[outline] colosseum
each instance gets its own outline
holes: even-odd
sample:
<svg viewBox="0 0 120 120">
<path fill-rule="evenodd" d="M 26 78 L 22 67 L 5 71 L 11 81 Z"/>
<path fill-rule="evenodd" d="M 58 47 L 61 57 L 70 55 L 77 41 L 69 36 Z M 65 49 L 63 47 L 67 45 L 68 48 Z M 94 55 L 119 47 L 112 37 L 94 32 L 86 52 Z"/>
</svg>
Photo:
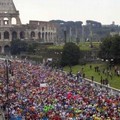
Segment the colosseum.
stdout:
<svg viewBox="0 0 120 120">
<path fill-rule="evenodd" d="M 16 8 L 14 4 L 13 0 L 0 0 L 0 53 L 7 53 L 9 51 L 10 47 L 10 42 L 13 40 L 19 39 L 29 41 L 38 41 L 43 43 L 50 42 L 55 42 L 56 34 L 56 28 L 54 24 L 49 22 L 43 21 L 29 21 L 29 24 L 22 24 L 19 16 L 19 12 Z"/>
</svg>

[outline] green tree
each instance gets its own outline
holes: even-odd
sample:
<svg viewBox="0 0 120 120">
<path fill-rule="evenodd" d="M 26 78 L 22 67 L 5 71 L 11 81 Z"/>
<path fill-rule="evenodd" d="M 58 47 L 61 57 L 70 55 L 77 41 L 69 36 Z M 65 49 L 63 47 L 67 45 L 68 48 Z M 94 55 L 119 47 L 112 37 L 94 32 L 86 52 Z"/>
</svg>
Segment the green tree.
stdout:
<svg viewBox="0 0 120 120">
<path fill-rule="evenodd" d="M 111 49 L 111 53 L 113 57 L 115 62 L 118 63 L 120 63 L 120 36 L 115 36 L 113 39 Z"/>
<path fill-rule="evenodd" d="M 80 54 L 80 50 L 79 47 L 74 43 L 71 42 L 67 43 L 64 45 L 62 54 L 61 59 L 61 64 L 62 66 L 69 65 L 71 67 L 73 65 L 75 65 L 79 63 Z"/>
<path fill-rule="evenodd" d="M 24 41 L 22 41 L 18 39 L 19 40 L 12 40 L 11 43 L 11 54 L 14 55 L 20 54 L 22 52 L 26 52 L 27 48 L 27 43 Z"/>
<path fill-rule="evenodd" d="M 32 43 L 29 43 L 28 45 L 27 52 L 31 53 L 35 53 L 38 46 L 38 43 L 34 43 L 36 42 Z"/>
<path fill-rule="evenodd" d="M 116 35 L 117 36 L 109 37 L 105 38 L 100 46 L 99 57 L 103 59 L 108 59 L 110 61 L 112 59 L 114 59 L 114 62 L 118 63 L 120 59 L 120 36 Z"/>
</svg>

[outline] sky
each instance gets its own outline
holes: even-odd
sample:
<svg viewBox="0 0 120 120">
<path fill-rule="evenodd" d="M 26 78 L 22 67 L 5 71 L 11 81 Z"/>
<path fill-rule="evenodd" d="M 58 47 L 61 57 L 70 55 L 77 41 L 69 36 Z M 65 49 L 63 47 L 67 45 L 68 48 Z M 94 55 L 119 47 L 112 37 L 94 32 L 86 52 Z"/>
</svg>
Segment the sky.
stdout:
<svg viewBox="0 0 120 120">
<path fill-rule="evenodd" d="M 112 24 L 113 20 L 114 21 L 116 25 L 117 23 L 119 26 L 120 22 L 120 0 L 13 0 L 17 10 L 19 10 L 22 23 L 25 24 L 29 22 L 29 20 L 38 20 L 42 21 L 57 20 L 74 21 L 83 21 L 83 24 L 87 23 L 86 22 L 86 20 L 94 20 L 102 23 L 103 24 Z"/>
</svg>

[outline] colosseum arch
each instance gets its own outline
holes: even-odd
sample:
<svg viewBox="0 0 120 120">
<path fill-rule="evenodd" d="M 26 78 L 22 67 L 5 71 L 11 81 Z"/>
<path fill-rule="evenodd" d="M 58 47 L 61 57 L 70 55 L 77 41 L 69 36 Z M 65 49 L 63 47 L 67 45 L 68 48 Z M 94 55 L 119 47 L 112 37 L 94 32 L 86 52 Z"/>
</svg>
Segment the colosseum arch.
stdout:
<svg viewBox="0 0 120 120">
<path fill-rule="evenodd" d="M 9 45 L 5 45 L 4 48 L 4 53 L 9 54 L 10 50 L 10 46 Z"/>
<path fill-rule="evenodd" d="M 50 31 L 48 34 L 49 42 L 50 40 Z"/>
<path fill-rule="evenodd" d="M 44 31 L 42 34 L 42 40 L 44 40 Z"/>
<path fill-rule="evenodd" d="M 48 33 L 46 31 L 45 35 L 45 39 L 47 42 L 47 37 Z"/>
<path fill-rule="evenodd" d="M 31 36 L 30 36 L 32 40 L 35 36 L 35 32 L 33 30 L 31 33 Z"/>
<path fill-rule="evenodd" d="M 3 24 L 5 25 L 9 25 L 9 20 L 6 16 L 4 19 L 3 17 Z"/>
<path fill-rule="evenodd" d="M 24 39 L 25 37 L 25 33 L 26 32 L 22 31 L 20 33 L 20 39 Z"/>
<path fill-rule="evenodd" d="M 39 32 L 38 35 L 38 39 L 42 40 L 41 39 L 41 32 Z"/>
<path fill-rule="evenodd" d="M 12 33 L 12 40 L 16 40 L 17 38 L 17 33 L 18 32 L 14 31 Z"/>
<path fill-rule="evenodd" d="M 9 33 L 10 32 L 6 31 L 4 33 L 4 39 L 9 39 Z"/>
</svg>

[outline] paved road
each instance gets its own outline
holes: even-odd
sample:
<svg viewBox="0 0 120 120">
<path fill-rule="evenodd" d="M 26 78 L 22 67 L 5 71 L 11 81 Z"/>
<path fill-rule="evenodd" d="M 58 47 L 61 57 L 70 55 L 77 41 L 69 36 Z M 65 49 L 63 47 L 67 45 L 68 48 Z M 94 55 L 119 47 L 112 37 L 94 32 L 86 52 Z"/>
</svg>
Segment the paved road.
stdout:
<svg viewBox="0 0 120 120">
<path fill-rule="evenodd" d="M 4 120 L 1 114 L 0 116 L 0 120 Z"/>
<path fill-rule="evenodd" d="M 0 120 L 5 120 L 3 117 L 1 110 L 0 111 Z"/>
</svg>

